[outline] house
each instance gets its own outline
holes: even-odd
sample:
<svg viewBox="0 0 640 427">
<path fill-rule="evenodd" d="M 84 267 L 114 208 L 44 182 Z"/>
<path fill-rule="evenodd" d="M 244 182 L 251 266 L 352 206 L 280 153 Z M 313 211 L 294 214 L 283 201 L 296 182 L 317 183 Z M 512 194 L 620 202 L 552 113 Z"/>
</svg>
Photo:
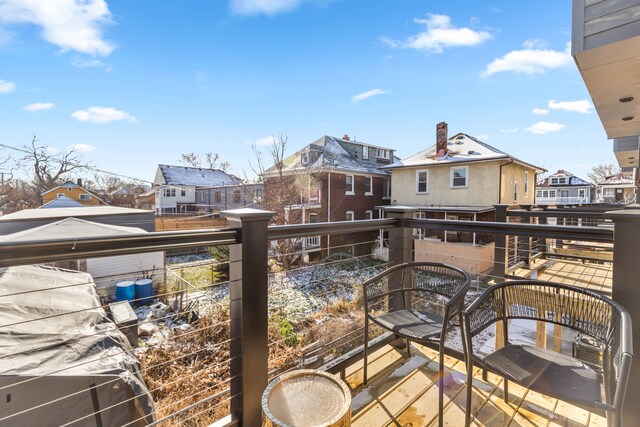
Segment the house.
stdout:
<svg viewBox="0 0 640 427">
<path fill-rule="evenodd" d="M 467 134 L 458 133 L 449 138 L 447 123 L 443 122 L 436 125 L 436 144 L 408 157 L 382 168 L 391 172 L 391 203 L 416 208 L 415 218 L 485 221 L 495 221 L 495 204 L 518 205 L 532 205 L 534 201 L 536 174 L 544 170 L 518 159 Z M 439 230 L 415 229 L 414 234 L 415 256 L 417 261 L 435 261 L 453 263 L 471 273 L 479 274 L 487 272 L 493 267 L 494 247 L 493 236 L 470 233 L 452 233 Z"/>
<path fill-rule="evenodd" d="M 135 280 L 143 275 L 154 274 L 156 279 L 164 275 L 165 257 L 162 251 L 103 257 L 95 257 L 64 262 L 54 264 L 67 269 L 90 273 L 94 281 L 99 294 L 104 297 L 111 297 L 115 295 L 115 284 L 120 281 L 127 280 Z M 123 236 L 148 233 L 144 229 L 136 227 L 122 226 L 100 223 L 72 217 L 63 219 L 9 234 L 0 236 L 0 243 L 37 241 L 62 238 L 91 238 L 113 236 Z"/>
<path fill-rule="evenodd" d="M 536 185 L 536 191 L 535 204 L 540 205 L 557 205 L 580 204 L 591 204 L 594 200 L 596 186 L 564 170 L 559 170 L 555 173 L 550 175 L 541 182 Z"/>
<path fill-rule="evenodd" d="M 246 184 L 239 178 L 222 170 L 181 166 L 165 165 L 159 164 L 154 181 L 156 215 L 187 214 L 217 214 L 221 210 L 245 207 L 259 207 L 259 201 L 255 198 L 262 197 L 262 184 Z"/>
<path fill-rule="evenodd" d="M 151 189 L 148 185 L 132 183 L 126 183 L 116 190 L 106 195 L 106 199 L 110 201 L 110 205 L 128 208 L 153 209 L 148 206 L 143 207 L 138 205 L 138 196 L 148 193 Z"/>
<path fill-rule="evenodd" d="M 58 197 L 42 205 L 38 209 L 64 208 L 75 207 L 84 207 L 85 205 L 78 201 L 72 199 L 66 195 L 60 194 Z"/>
<path fill-rule="evenodd" d="M 347 135 L 340 138 L 325 135 L 265 171 L 263 175 L 265 198 L 265 208 L 279 213 L 273 221 L 278 224 L 289 224 L 361 220 L 379 218 L 377 206 L 389 204 L 391 199 L 390 173 L 381 168 L 395 162 L 394 150 L 353 140 Z M 304 239 L 296 244 L 296 249 L 301 250 L 305 258 L 315 260 L 334 252 L 344 252 L 356 255 L 370 254 L 376 236 L 374 232 L 346 238 L 342 236 L 320 236 Z"/>
<path fill-rule="evenodd" d="M 108 205 L 103 200 L 93 193 L 82 186 L 82 181 L 79 177 L 76 183 L 69 181 L 45 192 L 42 194 L 43 202 L 43 206 L 51 202 L 57 198 L 63 196 L 76 201 L 85 206 L 91 206 Z"/>
<path fill-rule="evenodd" d="M 636 187 L 633 178 L 625 175 L 622 172 L 614 175 L 608 176 L 602 181 L 597 183 L 597 189 L 598 201 L 604 203 L 614 203 L 625 204 L 635 201 L 635 195 Z"/>
</svg>

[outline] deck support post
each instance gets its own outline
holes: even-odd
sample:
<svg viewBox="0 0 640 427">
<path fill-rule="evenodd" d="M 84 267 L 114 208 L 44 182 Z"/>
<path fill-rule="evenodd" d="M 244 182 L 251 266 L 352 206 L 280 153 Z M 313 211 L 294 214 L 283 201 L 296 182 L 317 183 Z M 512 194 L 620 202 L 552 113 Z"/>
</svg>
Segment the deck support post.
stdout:
<svg viewBox="0 0 640 427">
<path fill-rule="evenodd" d="M 629 313 L 631 317 L 633 342 L 636 349 L 640 346 L 640 288 L 638 281 L 640 277 L 640 263 L 637 256 L 640 252 L 640 205 L 634 204 L 628 206 L 621 210 L 607 212 L 606 216 L 612 219 L 615 225 L 614 234 L 613 274 L 612 293 L 614 301 L 620 303 Z M 622 416 L 622 426 L 629 426 L 640 425 L 640 407 L 637 403 L 637 398 L 640 394 L 640 363 L 636 360 L 632 364 Z"/>
<path fill-rule="evenodd" d="M 504 281 L 507 265 L 507 246 L 508 236 L 504 235 L 495 235 L 494 258 L 494 265 L 492 274 L 495 282 L 499 283 Z M 503 204 L 494 205 L 495 209 L 495 222 L 507 222 L 509 205 Z"/>
<path fill-rule="evenodd" d="M 412 229 L 404 225 L 404 219 L 412 219 L 416 210 L 415 208 L 399 206 L 387 206 L 383 208 L 388 218 L 400 219 L 400 226 L 389 229 L 389 259 L 391 266 L 397 265 L 413 261 L 414 260 L 412 236 Z M 401 309 L 402 305 L 402 300 L 396 295 L 392 295 L 389 301 L 389 308 L 394 310 Z M 402 272 L 400 271 L 390 277 L 390 281 L 400 284 Z"/>
<path fill-rule="evenodd" d="M 259 426 L 262 422 L 261 398 L 268 381 L 268 241 L 267 230 L 268 224 L 275 212 L 244 208 L 220 212 L 228 220 L 230 228 L 238 228 L 240 232 L 240 243 L 231 245 L 229 253 L 230 305 L 230 356 L 231 360 L 230 407 L 231 416 L 245 426 Z"/>
<path fill-rule="evenodd" d="M 524 267 L 528 269 L 531 265 L 532 249 L 532 237 L 519 236 L 518 241 L 518 246 L 517 251 L 519 252 L 518 259 L 524 260 Z M 531 211 L 533 205 L 529 204 L 524 204 L 519 206 L 526 211 Z M 531 217 L 521 217 L 521 223 L 531 223 Z"/>
</svg>

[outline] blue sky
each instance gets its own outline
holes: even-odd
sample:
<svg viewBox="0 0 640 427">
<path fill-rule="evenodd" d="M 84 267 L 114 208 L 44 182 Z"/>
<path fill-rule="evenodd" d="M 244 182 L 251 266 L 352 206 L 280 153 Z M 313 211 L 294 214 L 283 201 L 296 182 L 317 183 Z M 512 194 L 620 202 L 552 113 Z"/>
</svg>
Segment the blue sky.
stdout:
<svg viewBox="0 0 640 427">
<path fill-rule="evenodd" d="M 289 154 L 324 135 L 341 136 L 346 133 L 360 141 L 396 149 L 399 156 L 404 158 L 434 143 L 436 122 L 447 121 L 450 135 L 462 131 L 524 160 L 554 170 L 563 168 L 583 177 L 594 164 L 613 161 L 613 154 L 583 82 L 567 49 L 571 36 L 571 2 L 567 0 L 512 1 L 324 0 L 229 0 L 180 2 L 151 0 L 0 0 L 0 143 L 16 146 L 28 144 L 34 132 L 42 143 L 60 151 L 75 144 L 97 168 L 152 181 L 157 163 L 177 164 L 181 152 L 217 152 L 240 175 L 249 168 L 252 141 L 267 141 L 270 136 L 284 134 L 289 138 Z"/>
</svg>

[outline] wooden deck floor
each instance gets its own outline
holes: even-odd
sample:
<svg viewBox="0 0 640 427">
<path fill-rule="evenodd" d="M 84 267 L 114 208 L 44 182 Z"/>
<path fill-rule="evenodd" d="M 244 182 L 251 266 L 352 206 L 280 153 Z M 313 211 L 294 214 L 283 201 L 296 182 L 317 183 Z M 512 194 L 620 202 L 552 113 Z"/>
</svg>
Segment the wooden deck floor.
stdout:
<svg viewBox="0 0 640 427">
<path fill-rule="evenodd" d="M 612 286 L 612 264 L 583 263 L 576 261 L 554 260 L 538 259 L 532 264 L 531 268 L 518 268 L 512 274 L 519 277 L 526 278 L 535 278 L 542 280 L 579 286 L 611 296 Z"/>
<path fill-rule="evenodd" d="M 437 351 L 414 344 L 414 355 L 409 359 L 403 351 L 387 346 L 374 353 L 369 360 L 370 382 L 365 388 L 362 384 L 362 361 L 350 367 L 346 373 L 346 379 L 354 394 L 352 401 L 353 412 L 352 425 L 356 427 L 392 426 L 413 427 L 438 425 Z M 474 376 L 472 416 L 474 426 L 535 426 L 554 427 L 558 426 L 585 427 L 606 426 L 606 419 L 569 404 L 520 387 L 513 383 L 509 383 L 509 404 L 503 401 L 502 377 L 489 374 L 487 383 L 482 380 L 481 370 L 477 369 Z M 466 395 L 466 372 L 464 362 L 448 356 L 445 360 L 446 370 L 445 385 L 444 424 L 448 426 L 463 426 Z"/>
</svg>

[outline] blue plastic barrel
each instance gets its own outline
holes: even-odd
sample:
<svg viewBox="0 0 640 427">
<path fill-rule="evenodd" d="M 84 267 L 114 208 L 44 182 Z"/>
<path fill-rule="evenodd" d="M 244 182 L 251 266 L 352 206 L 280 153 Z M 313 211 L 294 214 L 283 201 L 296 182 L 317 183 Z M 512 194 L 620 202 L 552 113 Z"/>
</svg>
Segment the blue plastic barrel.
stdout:
<svg viewBox="0 0 640 427">
<path fill-rule="evenodd" d="M 154 293 L 152 281 L 151 279 L 141 279 L 135 282 L 135 298 L 138 305 L 145 305 L 153 303 L 153 297 Z"/>
<path fill-rule="evenodd" d="M 133 301 L 135 298 L 135 286 L 133 281 L 121 281 L 116 284 L 116 301 Z"/>
</svg>

